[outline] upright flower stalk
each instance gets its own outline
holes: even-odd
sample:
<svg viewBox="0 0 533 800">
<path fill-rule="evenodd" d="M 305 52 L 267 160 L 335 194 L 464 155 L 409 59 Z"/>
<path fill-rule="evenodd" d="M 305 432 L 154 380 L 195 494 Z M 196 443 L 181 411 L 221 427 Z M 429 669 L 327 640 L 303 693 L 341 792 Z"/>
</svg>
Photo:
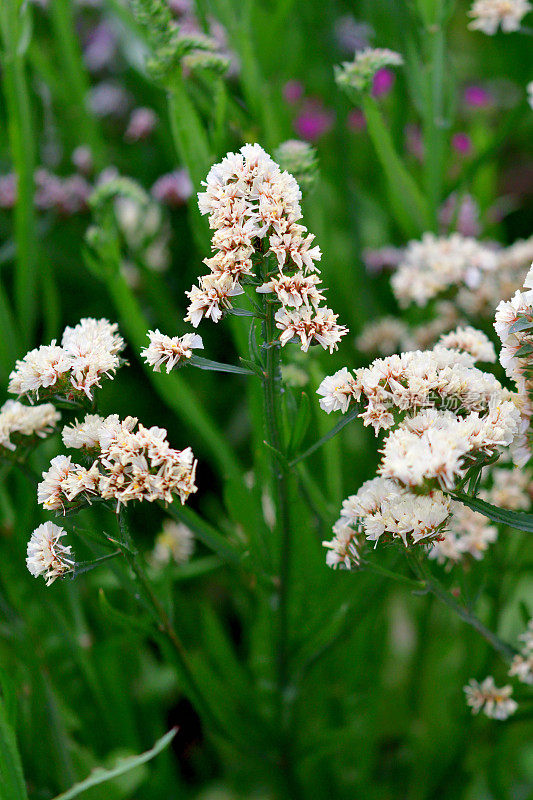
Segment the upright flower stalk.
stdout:
<svg viewBox="0 0 533 800">
<path fill-rule="evenodd" d="M 259 352 L 250 352 L 249 370 L 240 370 L 262 377 L 266 442 L 269 448 L 278 550 L 278 573 L 276 577 L 276 713 L 279 730 L 278 758 L 291 798 L 298 795 L 293 763 L 287 699 L 289 676 L 289 600 L 291 573 L 291 526 L 289 502 L 291 475 L 283 428 L 283 393 L 281 369 L 281 351 L 289 342 L 298 342 L 302 351 L 306 353 L 311 345 L 319 345 L 332 353 L 348 330 L 337 323 L 337 315 L 321 304 L 324 299 L 317 262 L 321 259 L 321 251 L 313 242 L 314 237 L 301 223 L 301 191 L 294 177 L 283 170 L 257 144 L 243 146 L 239 153 L 228 153 L 221 163 L 212 166 L 199 197 L 200 213 L 209 215 L 213 255 L 203 260 L 209 270 L 187 294 L 190 302 L 185 320 L 197 328 L 205 316 L 217 324 L 227 313 L 251 317 L 250 342 L 255 341 L 256 320 L 261 320 L 262 344 Z M 228 372 L 227 366 L 178 353 L 180 338 L 168 340 L 165 355 L 151 350 L 143 352 L 158 369 L 165 362 L 168 370 L 186 364 Z M 238 296 L 246 296 L 253 310 L 235 306 Z M 162 333 L 149 331 L 151 346 L 161 341 Z M 171 353 L 168 345 L 175 342 Z"/>
</svg>

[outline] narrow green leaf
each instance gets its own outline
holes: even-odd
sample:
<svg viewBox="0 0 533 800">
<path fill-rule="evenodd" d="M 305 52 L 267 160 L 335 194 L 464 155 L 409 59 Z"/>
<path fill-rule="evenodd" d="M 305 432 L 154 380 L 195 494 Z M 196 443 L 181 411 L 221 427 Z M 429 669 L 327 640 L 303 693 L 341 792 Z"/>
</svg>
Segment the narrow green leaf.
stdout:
<svg viewBox="0 0 533 800">
<path fill-rule="evenodd" d="M 428 206 L 418 186 L 405 167 L 396 150 L 390 133 L 385 125 L 380 111 L 374 99 L 370 97 L 363 97 L 363 109 L 367 125 L 368 132 L 387 180 L 391 204 L 397 221 L 406 236 L 410 237 L 417 236 L 431 227 L 431 223 Z"/>
<path fill-rule="evenodd" d="M 167 511 L 171 516 L 187 525 L 195 534 L 199 540 L 214 552 L 218 554 L 224 561 L 235 566 L 241 563 L 242 557 L 235 545 L 227 539 L 193 510 L 186 506 L 172 504 L 168 506 Z"/>
<path fill-rule="evenodd" d="M 497 507 L 478 498 L 468 496 L 462 493 L 451 493 L 451 496 L 473 510 L 482 514 L 495 522 L 526 532 L 533 532 L 533 514 L 528 513 L 521 511 L 511 511 Z"/>
<path fill-rule="evenodd" d="M 233 308 L 229 309 L 225 312 L 229 315 L 245 317 L 257 317 L 256 313 L 248 309 L 238 308 Z"/>
<path fill-rule="evenodd" d="M 251 370 L 237 365 L 227 364 L 207 359 L 193 355 L 188 362 L 191 365 L 203 370 L 248 375 L 254 374 Z"/>
<path fill-rule="evenodd" d="M 309 395 L 305 392 L 302 392 L 300 402 L 292 428 L 292 432 L 289 444 L 288 452 L 292 455 L 299 449 L 309 425 L 311 416 Z"/>
<path fill-rule="evenodd" d="M 260 365 L 253 361 L 240 357 L 239 359 L 243 365 L 249 369 L 262 378 L 264 377 L 264 371 Z"/>
<path fill-rule="evenodd" d="M 533 345 L 526 343 L 520 347 L 518 351 L 516 351 L 515 356 L 516 357 L 523 357 L 531 355 L 533 352 Z"/>
<path fill-rule="evenodd" d="M 347 424 L 357 417 L 358 413 L 358 409 L 354 409 L 346 414 L 343 419 L 326 434 L 305 451 L 290 462 L 289 466 L 293 467 L 301 461 L 305 459 L 333 437 Z"/>
<path fill-rule="evenodd" d="M 106 618 L 129 631 L 134 630 L 142 636 L 153 636 L 153 625 L 149 619 L 144 620 L 138 613 L 134 616 L 125 613 L 114 608 L 109 602 L 102 588 L 99 589 L 99 602 L 102 612 Z"/>
<path fill-rule="evenodd" d="M 119 760 L 114 768 L 108 770 L 100 767 L 94 769 L 84 781 L 76 784 L 67 791 L 57 796 L 54 800 L 71 800 L 93 787 L 109 781 L 122 775 L 130 771 L 152 759 L 168 746 L 176 734 L 178 728 L 174 728 L 159 739 L 151 749 L 137 756 L 130 756 Z"/>
<path fill-rule="evenodd" d="M 525 316 L 519 318 L 516 322 L 511 325 L 509 329 L 509 333 L 515 333 L 520 331 L 527 330 L 533 328 L 533 322 L 531 319 L 527 319 Z M 533 309 L 531 309 L 531 314 L 533 314 Z"/>
<path fill-rule="evenodd" d="M 0 800 L 27 800 L 27 794 L 20 757 L 17 745 L 15 733 L 9 721 L 5 705 L 0 697 Z"/>
</svg>

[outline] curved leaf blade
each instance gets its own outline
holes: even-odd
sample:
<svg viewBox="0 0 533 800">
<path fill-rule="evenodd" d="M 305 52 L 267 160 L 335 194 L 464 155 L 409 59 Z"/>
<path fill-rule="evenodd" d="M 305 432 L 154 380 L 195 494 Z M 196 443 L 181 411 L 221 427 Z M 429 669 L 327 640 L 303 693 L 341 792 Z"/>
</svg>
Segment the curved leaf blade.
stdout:
<svg viewBox="0 0 533 800">
<path fill-rule="evenodd" d="M 512 511 L 500 508 L 477 498 L 460 493 L 450 493 L 453 498 L 475 511 L 482 514 L 497 523 L 523 531 L 528 532 L 533 532 L 533 514 L 528 513 L 521 511 Z"/>
<path fill-rule="evenodd" d="M 174 728 L 158 740 L 151 749 L 137 756 L 130 756 L 119 760 L 114 768 L 108 770 L 100 767 L 95 768 L 86 779 L 74 785 L 70 789 L 56 797 L 55 800 L 71 800 L 93 787 L 99 785 L 122 775 L 154 758 L 168 746 L 176 734 L 178 728 Z"/>
</svg>

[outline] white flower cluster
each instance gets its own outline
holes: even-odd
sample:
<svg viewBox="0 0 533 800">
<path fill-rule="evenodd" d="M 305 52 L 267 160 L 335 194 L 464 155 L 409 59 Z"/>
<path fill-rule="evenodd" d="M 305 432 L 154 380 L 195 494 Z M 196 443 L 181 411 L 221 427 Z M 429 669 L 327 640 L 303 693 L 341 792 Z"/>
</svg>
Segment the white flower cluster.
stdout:
<svg viewBox="0 0 533 800">
<path fill-rule="evenodd" d="M 68 511 L 70 504 L 79 498 L 84 502 L 90 503 L 92 499 L 115 500 L 118 508 L 133 500 L 153 502 L 159 500 L 169 503 L 178 495 L 182 503 L 196 490 L 195 482 L 196 461 L 190 448 L 180 451 L 171 448 L 166 438 L 167 433 L 165 429 L 154 427 L 146 428 L 140 423 L 136 431 L 137 419 L 130 416 L 121 422 L 116 415 L 106 418 L 88 415 L 83 423 L 66 428 L 64 432 L 64 441 L 71 447 L 95 450 L 96 458 L 89 468 L 73 462 L 70 456 L 56 455 L 38 487 L 38 501 L 45 509 Z"/>
<path fill-rule="evenodd" d="M 299 338 L 305 351 L 313 339 L 326 348 L 335 349 L 347 329 L 337 324 L 337 316 L 331 310 L 319 305 L 324 296 L 317 287 L 320 283 L 316 263 L 321 257 L 320 249 L 313 245 L 314 235 L 298 222 L 302 216 L 300 204 L 301 192 L 295 179 L 276 164 L 259 145 L 247 144 L 237 153 L 230 153 L 210 170 L 205 183 L 206 191 L 198 194 L 200 213 L 209 215 L 214 255 L 204 260 L 210 271 L 187 294 L 191 302 L 185 319 L 196 328 L 204 316 L 218 323 L 224 310 L 231 308 L 231 298 L 243 293 L 241 282 L 258 283 L 254 265 L 271 253 L 276 259 L 277 267 L 256 290 L 273 293 L 282 306 L 276 315 L 276 325 L 282 332 L 279 340 L 284 344 L 295 337 Z"/>
<path fill-rule="evenodd" d="M 493 525 L 489 524 L 487 518 L 460 503 L 452 501 L 451 506 L 451 514 L 442 538 L 434 541 L 428 555 L 429 559 L 436 559 L 439 564 L 446 564 L 448 569 L 464 559 L 468 555 L 477 560 L 481 560 L 489 546 L 497 540 L 499 530 Z"/>
<path fill-rule="evenodd" d="M 125 347 L 124 341 L 118 333 L 118 325 L 105 319 L 84 318 L 73 328 L 65 327 L 60 346 L 53 340 L 50 345 L 37 348 L 27 353 L 22 360 L 17 360 L 15 369 L 9 376 L 8 391 L 19 396 L 27 396 L 31 400 L 38 398 L 40 390 L 47 390 L 46 394 L 73 397 L 76 393 L 85 395 L 92 400 L 94 387 L 100 387 L 103 375 L 111 379 L 121 363 L 119 354 Z"/>
<path fill-rule="evenodd" d="M 186 563 L 190 558 L 194 550 L 194 535 L 190 528 L 183 524 L 174 522 L 173 520 L 168 519 L 164 521 L 161 532 L 157 535 L 151 559 L 155 566 L 163 566 L 167 564 L 172 560 L 178 564 Z"/>
<path fill-rule="evenodd" d="M 335 79 L 338 85 L 345 90 L 359 93 L 369 91 L 372 87 L 372 83 L 374 76 L 380 69 L 391 66 L 400 66 L 404 63 L 401 55 L 394 51 L 383 48 L 366 48 L 356 52 L 353 62 L 344 62 L 339 66 L 335 68 Z"/>
<path fill-rule="evenodd" d="M 495 250 L 480 243 L 474 238 L 455 233 L 447 237 L 438 237 L 431 233 L 425 233 L 420 241 L 412 241 L 407 245 L 397 269 L 393 275 L 391 281 L 393 291 L 400 304 L 405 307 L 413 302 L 420 306 L 424 306 L 441 292 L 451 287 L 463 284 L 472 289 L 479 287 L 485 273 L 495 271 L 498 261 Z"/>
<path fill-rule="evenodd" d="M 501 301 L 496 310 L 494 326 L 496 332 L 502 343 L 502 348 L 500 352 L 500 361 L 507 374 L 518 386 L 521 391 L 526 392 L 526 380 L 525 373 L 531 366 L 531 354 L 526 354 L 525 358 L 517 357 L 517 354 L 524 345 L 531 345 L 533 341 L 533 266 L 524 281 L 525 292 L 517 291 L 509 301 Z"/>
<path fill-rule="evenodd" d="M 408 352 L 376 360 L 368 367 L 357 369 L 352 376 L 346 367 L 323 380 L 316 392 L 321 396 L 320 407 L 328 413 L 339 410 L 346 413 L 352 401 L 361 402 L 365 407 L 360 416 L 366 425 L 372 425 L 377 433 L 382 429 L 389 429 L 395 422 L 395 413 L 436 406 L 460 408 L 463 412 L 486 411 L 490 401 L 510 396 L 492 374 L 484 372 L 474 366 L 474 359 L 468 353 L 437 346 L 433 350 Z"/>
<path fill-rule="evenodd" d="M 29 571 L 35 578 L 43 574 L 47 587 L 57 579 L 72 571 L 75 562 L 72 560 L 71 547 L 61 543 L 60 539 L 66 535 L 66 531 L 61 527 L 51 522 L 45 522 L 35 529 L 28 543 L 26 564 Z"/>
<path fill-rule="evenodd" d="M 515 463 L 526 464 L 531 455 L 528 437 L 529 424 L 533 409 L 530 398 L 533 386 L 530 376 L 533 363 L 533 266 L 524 280 L 525 292 L 517 291 L 510 301 L 501 301 L 496 310 L 494 327 L 502 343 L 500 354 L 500 361 L 507 374 L 516 384 L 521 401 L 522 421 L 520 440 L 516 443 L 516 452 Z"/>
<path fill-rule="evenodd" d="M 519 639 L 523 642 L 520 653 L 516 655 L 513 659 L 509 673 L 510 677 L 517 677 L 520 682 L 533 686 L 533 618 L 529 622 L 528 627 L 525 633 L 520 635 Z"/>
<path fill-rule="evenodd" d="M 360 534 L 375 542 L 383 535 L 401 539 L 406 546 L 424 540 L 443 540 L 451 511 L 450 502 L 441 490 L 450 490 L 472 465 L 510 445 L 519 432 L 521 423 L 520 413 L 510 393 L 491 375 L 474 367 L 474 357 L 467 352 L 436 346 L 433 351 L 417 351 L 375 360 L 369 367 L 356 370 L 354 376 L 345 368 L 326 378 L 317 390 L 322 408 L 329 413 L 337 409 L 345 413 L 352 401 L 360 401 L 364 407 L 361 417 L 366 425 L 373 425 L 375 432 L 395 426 L 384 442 L 377 478 L 364 484 L 357 494 L 346 501 L 334 531 L 334 539 L 324 545 L 330 549 L 327 562 L 333 565 L 358 563 L 354 554 L 361 542 Z M 458 347 L 468 345 L 486 355 L 488 341 L 472 332 L 459 331 L 455 337 Z M 462 546 L 474 553 L 484 549 L 483 536 L 489 542 L 493 532 L 484 531 L 471 536 Z"/>
<path fill-rule="evenodd" d="M 0 448 L 5 448 L 14 452 L 21 437 L 29 437 L 36 436 L 43 439 L 52 432 L 60 419 L 60 413 L 50 404 L 44 404 L 33 406 L 26 406 L 16 400 L 7 400 L 0 409 Z M 15 442 L 10 438 L 14 436 Z"/>
<path fill-rule="evenodd" d="M 488 35 L 494 35 L 500 26 L 502 31 L 506 33 L 518 31 L 523 18 L 533 7 L 527 0 L 475 0 L 468 15 L 473 18 L 468 27 L 474 30 L 479 30 Z"/>
<path fill-rule="evenodd" d="M 443 489 L 451 490 L 457 481 L 463 477 L 467 467 L 471 465 L 467 456 L 483 454 L 491 456 L 497 448 L 510 445 L 519 428 L 519 412 L 511 400 L 498 403 L 491 401 L 486 414 L 482 415 L 478 412 L 472 412 L 463 418 L 450 411 L 433 409 L 424 410 L 413 417 L 406 417 L 387 438 L 382 451 L 383 457 L 378 471 L 382 476 L 400 481 L 404 485 L 412 487 L 421 486 L 427 481 L 436 480 Z"/>
<path fill-rule="evenodd" d="M 347 498 L 343 503 L 340 517 L 333 527 L 334 538 L 322 543 L 329 550 L 326 559 L 328 566 L 350 568 L 359 563 L 359 552 L 364 538 L 375 543 L 381 538 L 389 539 L 400 538 L 406 546 L 437 536 L 446 522 L 450 512 L 450 500 L 441 492 L 436 489 L 425 495 L 416 495 L 395 481 L 382 478 L 374 478 L 364 483 L 356 494 Z"/>
<path fill-rule="evenodd" d="M 182 336 L 170 337 L 161 333 L 158 329 L 154 331 L 148 331 L 148 336 L 151 343 L 141 351 L 141 355 L 145 360 L 147 364 L 153 367 L 154 371 L 160 372 L 162 366 L 165 365 L 167 374 L 181 361 L 191 359 L 193 349 L 203 349 L 203 342 L 200 335 L 189 333 Z"/>
<path fill-rule="evenodd" d="M 486 517 L 457 502 L 451 501 L 451 515 L 442 539 L 435 540 L 429 554 L 429 558 L 436 559 L 439 564 L 446 564 L 447 569 L 464 560 L 465 556 L 470 556 L 476 560 L 481 560 L 489 546 L 496 541 L 498 534 L 497 528 L 489 523 Z M 531 501 L 532 482 L 525 471 L 516 467 L 511 469 L 505 468 L 494 468 L 490 470 L 491 488 L 483 488 L 479 493 L 480 498 L 498 507 L 513 510 L 525 510 L 529 508 Z"/>
<path fill-rule="evenodd" d="M 495 250 L 497 258 L 497 266 L 496 270 L 484 273 L 483 279 L 478 286 L 471 288 L 464 286 L 460 288 L 456 298 L 458 306 L 469 316 L 493 317 L 494 310 L 500 301 L 510 299 L 516 290 L 522 287 L 524 275 L 533 260 L 533 236 L 528 239 L 517 241 L 508 247 Z"/>
<path fill-rule="evenodd" d="M 509 684 L 501 688 L 496 687 L 493 677 L 489 675 L 481 684 L 472 678 L 464 688 L 467 703 L 472 709 L 472 713 L 477 714 L 482 710 L 487 717 L 498 720 L 505 720 L 515 712 L 518 706 L 516 702 L 512 699 L 512 688 Z"/>
<path fill-rule="evenodd" d="M 405 351 L 420 349 L 424 350 L 434 346 L 439 338 L 445 333 L 449 332 L 460 322 L 455 304 L 449 301 L 441 300 L 436 303 L 434 309 L 435 315 L 433 319 L 416 326 L 410 326 L 404 321 L 392 316 L 385 316 L 375 322 L 368 323 L 356 340 L 356 347 L 363 352 L 374 355 L 386 356 Z"/>
<path fill-rule="evenodd" d="M 144 192 L 140 190 L 139 195 L 119 196 L 114 200 L 114 211 L 118 227 L 124 238 L 127 247 L 133 256 L 133 261 L 140 261 L 143 265 L 156 272 L 162 272 L 168 269 L 171 260 L 169 248 L 170 229 L 159 205 L 144 196 Z M 124 273 L 127 280 L 131 285 L 136 285 L 140 279 L 139 268 L 128 260 Z"/>
<path fill-rule="evenodd" d="M 493 344 L 484 333 L 470 326 L 459 327 L 452 331 L 441 336 L 438 341 L 438 345 L 450 349 L 456 350 L 470 354 L 476 362 L 480 362 L 494 363 L 496 360 L 496 352 Z"/>
<path fill-rule="evenodd" d="M 492 484 L 491 488 L 480 493 L 481 498 L 501 508 L 512 510 L 526 510 L 530 507 L 533 490 L 533 483 L 526 471 L 515 467 L 514 469 L 492 468 L 490 472 Z"/>
</svg>

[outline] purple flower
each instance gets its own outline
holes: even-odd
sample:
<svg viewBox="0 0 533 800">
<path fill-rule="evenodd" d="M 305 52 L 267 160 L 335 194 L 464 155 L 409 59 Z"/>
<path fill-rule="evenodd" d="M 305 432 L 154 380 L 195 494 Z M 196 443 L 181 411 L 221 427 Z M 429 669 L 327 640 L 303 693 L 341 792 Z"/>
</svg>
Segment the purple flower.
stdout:
<svg viewBox="0 0 533 800">
<path fill-rule="evenodd" d="M 366 128 L 366 120 L 363 112 L 359 109 L 354 109 L 349 112 L 347 119 L 347 127 L 351 130 L 355 132 L 360 132 Z"/>
<path fill-rule="evenodd" d="M 69 216 L 87 209 L 88 199 L 92 191 L 91 187 L 81 175 L 75 174 L 69 177 L 61 178 L 50 173 L 41 167 L 35 174 L 35 183 L 36 187 L 35 200 L 36 207 L 41 210 L 54 210 L 65 216 Z"/>
<path fill-rule="evenodd" d="M 80 145 L 73 151 L 71 159 L 73 164 L 77 170 L 85 175 L 87 175 L 91 173 L 93 169 L 93 161 L 91 149 L 88 146 Z"/>
<path fill-rule="evenodd" d="M 468 155 L 472 150 L 472 142 L 470 138 L 467 134 L 463 132 L 459 132 L 454 135 L 452 139 L 452 146 L 456 151 L 462 155 Z"/>
<path fill-rule="evenodd" d="M 449 233 L 452 223 L 455 223 L 456 230 L 464 236 L 471 237 L 478 237 L 481 232 L 479 207 L 471 195 L 467 194 L 460 200 L 459 208 L 457 208 L 457 196 L 452 193 L 441 207 L 439 211 L 439 220 L 441 227 L 443 233 Z"/>
<path fill-rule="evenodd" d="M 395 82 L 395 75 L 391 70 L 384 68 L 377 70 L 373 80 L 373 84 L 372 93 L 374 97 L 379 97 L 388 94 Z"/>
<path fill-rule="evenodd" d="M 132 111 L 124 138 L 130 142 L 135 142 L 146 139 L 151 135 L 157 123 L 157 116 L 152 109 L 144 107 L 139 107 Z"/>
<path fill-rule="evenodd" d="M 10 209 L 14 207 L 17 197 L 17 181 L 15 173 L 8 173 L 8 174 L 0 176 L 0 208 Z"/>
<path fill-rule="evenodd" d="M 388 245 L 377 249 L 373 249 L 365 248 L 362 253 L 363 261 L 368 272 L 373 273 L 378 273 L 386 269 L 390 269 L 395 268 L 399 264 L 404 252 L 402 249 Z"/>
<path fill-rule="evenodd" d="M 364 49 L 370 45 L 370 39 L 374 36 L 374 32 L 371 26 L 363 22 L 358 22 L 352 15 L 348 14 L 340 17 L 336 21 L 334 27 L 334 33 L 337 43 L 341 50 L 352 55 L 355 51 Z"/>
<path fill-rule="evenodd" d="M 492 98 L 487 90 L 480 86 L 473 85 L 466 88 L 464 92 L 464 100 L 465 104 L 474 107 L 480 107 L 484 108 L 492 104 Z"/>
<path fill-rule="evenodd" d="M 105 81 L 94 86 L 90 89 L 89 96 L 89 105 L 93 113 L 99 117 L 119 117 L 124 116 L 128 109 L 130 102 L 130 96 L 120 84 Z"/>
<path fill-rule="evenodd" d="M 192 7 L 191 0 L 169 0 L 168 4 L 171 12 L 177 16 L 181 16 L 192 13 Z"/>
<path fill-rule="evenodd" d="M 333 112 L 323 106 L 320 100 L 308 100 L 305 104 L 302 110 L 294 122 L 294 127 L 299 137 L 308 141 L 315 141 L 321 137 L 330 130 L 334 122 L 334 116 Z"/>
<path fill-rule="evenodd" d="M 292 105 L 298 102 L 302 99 L 304 92 L 304 88 L 302 83 L 296 80 L 290 80 L 284 85 L 283 90 L 283 95 L 286 102 Z"/>
<path fill-rule="evenodd" d="M 405 126 L 405 130 L 406 148 L 408 152 L 421 162 L 424 160 L 424 147 L 422 135 L 420 127 L 411 123 Z"/>
<path fill-rule="evenodd" d="M 103 22 L 98 25 L 90 32 L 88 40 L 84 50 L 83 58 L 88 70 L 92 72 L 99 72 L 112 64 L 116 51 L 116 38 L 113 30 L 107 23 Z"/>
<path fill-rule="evenodd" d="M 193 186 L 189 176 L 185 169 L 179 169 L 161 176 L 154 184 L 151 190 L 152 195 L 160 202 L 164 203 L 172 207 L 177 207 L 183 205 L 189 198 L 193 191 Z"/>
</svg>

